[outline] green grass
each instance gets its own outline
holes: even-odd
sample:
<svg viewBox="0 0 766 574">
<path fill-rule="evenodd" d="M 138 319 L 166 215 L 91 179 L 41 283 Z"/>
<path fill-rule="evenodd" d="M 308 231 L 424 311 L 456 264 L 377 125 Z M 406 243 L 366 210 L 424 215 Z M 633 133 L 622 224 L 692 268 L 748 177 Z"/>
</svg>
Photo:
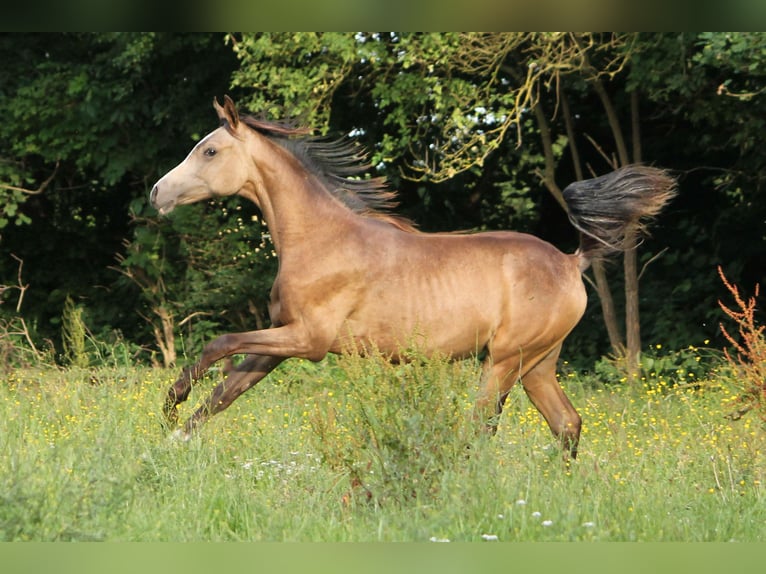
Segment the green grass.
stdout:
<svg viewBox="0 0 766 574">
<path fill-rule="evenodd" d="M 488 538 L 508 541 L 761 541 L 766 537 L 765 434 L 755 414 L 734 422 L 725 419 L 733 397 L 724 377 L 675 388 L 662 381 L 605 385 L 566 375 L 561 381 L 585 421 L 578 460 L 567 468 L 549 431 L 518 385 L 511 394 L 497 434 L 491 441 L 471 434 L 471 397 L 477 369 L 473 363 L 419 362 L 401 367 L 352 357 L 314 364 L 292 360 L 217 416 L 187 443 L 171 442 L 159 424 L 161 397 L 177 373 L 154 370 L 28 370 L 11 373 L 0 385 L 0 540 L 227 541 L 482 541 Z M 180 415 L 185 418 L 216 381 L 200 383 Z"/>
</svg>

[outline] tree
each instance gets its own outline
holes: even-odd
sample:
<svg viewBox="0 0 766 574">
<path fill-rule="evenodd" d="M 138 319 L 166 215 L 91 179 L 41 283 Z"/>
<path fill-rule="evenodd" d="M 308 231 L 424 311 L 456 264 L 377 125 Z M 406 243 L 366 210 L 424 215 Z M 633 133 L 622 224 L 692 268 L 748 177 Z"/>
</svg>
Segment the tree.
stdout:
<svg viewBox="0 0 766 574">
<path fill-rule="evenodd" d="M 179 348 L 179 328 L 196 326 L 181 337 L 185 349 L 197 349 L 220 328 L 243 330 L 265 327 L 267 322 L 264 312 L 269 296 L 270 285 L 276 272 L 276 257 L 272 245 L 259 216 L 251 206 L 238 201 L 234 198 L 220 202 L 212 201 L 202 205 L 188 206 L 172 214 L 170 218 L 159 220 L 144 200 L 135 200 L 132 207 L 135 229 L 132 239 L 126 242 L 125 254 L 120 256 L 117 269 L 130 284 L 140 288 L 141 302 L 138 312 L 150 327 L 164 367 L 175 365 Z"/>
<path fill-rule="evenodd" d="M 0 311 L 0 330 L 47 352 L 47 340 L 59 342 L 62 310 L 68 295 L 83 312 L 83 320 L 97 337 L 119 333 L 144 349 L 166 354 L 163 363 L 221 329 L 250 329 L 266 322 L 265 299 L 275 266 L 255 211 L 237 200 L 191 206 L 161 221 L 145 203 L 151 183 L 184 157 L 196 139 L 216 126 L 210 100 L 228 92 L 248 111 L 275 119 L 291 116 L 325 134 L 351 134 L 370 148 L 370 164 L 400 191 L 401 209 L 428 230 L 504 228 L 532 232 L 568 250 L 578 241 L 559 202 L 560 186 L 636 159 L 671 168 L 680 176 L 681 192 L 638 251 L 632 272 L 612 263 L 591 279 L 599 292 L 566 346 L 569 361 L 590 369 L 593 357 L 627 343 L 626 296 L 632 277 L 640 278 L 641 339 L 677 349 L 719 338 L 716 300 L 726 297 L 715 270 L 717 265 L 737 284 L 764 283 L 766 156 L 763 152 L 765 35 L 746 33 L 578 34 L 412 34 L 408 33 L 308 34 L 66 34 L 0 35 L 0 107 L 5 121 L 0 125 L 0 285 L 7 285 Z M 593 316 L 606 315 L 609 332 Z M 23 292 L 22 307 L 11 298 Z"/>
<path fill-rule="evenodd" d="M 637 39 L 636 35 L 555 33 L 493 34 L 262 34 L 229 38 L 243 64 L 234 76 L 236 85 L 256 87 L 250 103 L 253 108 L 273 110 L 280 105 L 299 112 L 307 122 L 316 122 L 326 131 L 331 117 L 331 106 L 340 93 L 368 101 L 386 130 L 378 140 L 372 162 L 380 168 L 395 160 L 404 178 L 441 183 L 469 171 L 482 169 L 490 156 L 510 139 L 519 147 L 528 147 L 530 136 L 539 135 L 542 154 L 536 156 L 536 166 L 522 163 L 521 168 L 531 168 L 563 209 L 567 209 L 555 176 L 566 147 L 571 154 L 578 179 L 585 177 L 566 91 L 567 86 L 582 98 L 589 92 L 598 97 L 612 137 L 610 142 L 592 142 L 602 152 L 606 169 L 642 161 L 637 93 L 629 94 L 633 149 L 629 147 L 609 85 L 612 78 L 623 77 Z M 622 337 L 602 264 L 594 265 L 596 285 L 613 351 L 627 357 L 629 370 L 634 373 L 641 347 L 638 305 L 638 268 L 635 248 L 625 252 L 626 340 Z M 551 102 L 562 109 L 553 114 L 545 109 Z M 561 126 L 561 133 L 555 134 L 553 119 Z M 364 126 L 354 126 L 351 131 L 364 132 Z"/>
<path fill-rule="evenodd" d="M 134 287 L 118 283 L 118 276 L 111 268 L 131 230 L 128 205 L 147 196 L 149 187 L 163 171 L 184 156 L 197 133 L 210 125 L 210 99 L 228 89 L 229 76 L 237 61 L 220 35 L 123 33 L 115 34 L 46 34 L 0 35 L 0 56 L 4 63 L 0 72 L 0 109 L 5 120 L 0 126 L 0 224 L 3 255 L 0 259 L 0 274 L 5 277 L 15 273 L 15 262 L 4 254 L 13 253 L 25 261 L 25 279 L 31 286 L 25 296 L 25 314 L 30 330 L 36 337 L 57 340 L 62 308 L 68 295 L 84 307 L 84 318 L 98 334 L 119 330 L 136 339 L 143 337 L 140 324 L 136 325 L 134 313 L 141 295 Z"/>
<path fill-rule="evenodd" d="M 715 303 L 728 295 L 717 280 L 717 266 L 722 265 L 728 277 L 742 284 L 763 283 L 766 273 L 763 266 L 766 212 L 766 158 L 761 143 L 766 111 L 765 83 L 766 37 L 760 33 L 676 33 L 640 35 L 642 49 L 633 54 L 628 81 L 629 89 L 640 88 L 651 123 L 644 125 L 656 131 L 650 142 L 656 153 L 671 157 L 688 192 L 680 195 L 673 207 L 676 223 L 661 239 L 669 246 L 668 253 L 653 267 L 665 280 L 654 283 L 656 336 L 675 345 L 689 340 L 690 332 L 698 331 L 697 340 L 720 338 L 710 327 L 720 321 Z"/>
</svg>

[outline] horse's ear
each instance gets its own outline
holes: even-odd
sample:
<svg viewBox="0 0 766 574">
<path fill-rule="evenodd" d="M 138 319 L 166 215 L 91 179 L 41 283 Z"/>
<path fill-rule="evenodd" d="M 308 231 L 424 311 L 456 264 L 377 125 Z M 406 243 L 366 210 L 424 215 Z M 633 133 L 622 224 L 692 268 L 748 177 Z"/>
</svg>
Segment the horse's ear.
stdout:
<svg viewBox="0 0 766 574">
<path fill-rule="evenodd" d="M 235 130 L 238 126 L 239 120 L 239 115 L 234 102 L 228 95 L 224 95 L 224 110 L 227 114 L 227 118 L 232 126 Z"/>
<path fill-rule="evenodd" d="M 225 122 L 229 124 L 234 130 L 238 127 L 239 117 L 236 107 L 232 99 L 228 95 L 224 95 L 224 106 L 219 105 L 217 98 L 214 98 L 213 105 L 222 124 Z"/>
</svg>

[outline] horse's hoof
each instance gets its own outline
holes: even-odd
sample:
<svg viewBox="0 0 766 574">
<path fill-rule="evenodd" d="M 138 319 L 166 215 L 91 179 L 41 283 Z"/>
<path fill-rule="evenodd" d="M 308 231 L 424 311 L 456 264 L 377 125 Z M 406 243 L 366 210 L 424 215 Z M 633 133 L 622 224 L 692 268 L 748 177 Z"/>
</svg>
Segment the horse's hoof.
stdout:
<svg viewBox="0 0 766 574">
<path fill-rule="evenodd" d="M 191 438 L 191 434 L 188 432 L 181 429 L 176 429 L 169 435 L 169 439 L 174 442 L 188 442 Z"/>
</svg>

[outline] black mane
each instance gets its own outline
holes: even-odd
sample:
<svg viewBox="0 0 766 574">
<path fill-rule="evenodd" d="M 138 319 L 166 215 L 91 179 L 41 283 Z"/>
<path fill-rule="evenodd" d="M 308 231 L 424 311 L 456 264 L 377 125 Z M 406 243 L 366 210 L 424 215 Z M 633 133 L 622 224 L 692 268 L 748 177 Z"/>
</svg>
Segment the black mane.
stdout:
<svg viewBox="0 0 766 574">
<path fill-rule="evenodd" d="M 258 119 L 251 116 L 240 116 L 240 121 L 284 148 L 297 158 L 306 169 L 320 180 L 328 192 L 353 211 L 357 213 L 385 220 L 403 229 L 414 230 L 414 225 L 407 219 L 389 212 L 399 204 L 396 200 L 397 194 L 389 189 L 385 177 L 363 177 L 371 167 L 367 161 L 367 153 L 363 146 L 351 138 L 331 139 L 311 135 L 308 129 L 296 127 L 288 122 L 275 122 Z"/>
</svg>

